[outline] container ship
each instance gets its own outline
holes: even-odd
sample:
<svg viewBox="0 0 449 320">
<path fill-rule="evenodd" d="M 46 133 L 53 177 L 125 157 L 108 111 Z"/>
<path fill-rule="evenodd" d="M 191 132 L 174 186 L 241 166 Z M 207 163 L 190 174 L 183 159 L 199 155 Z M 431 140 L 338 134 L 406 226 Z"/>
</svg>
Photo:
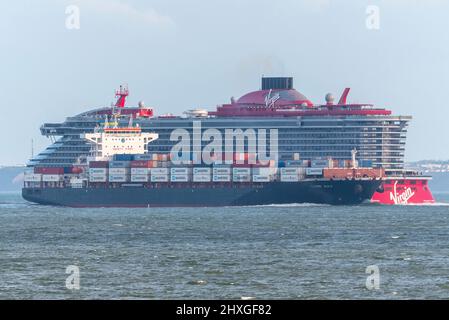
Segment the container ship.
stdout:
<svg viewBox="0 0 449 320">
<path fill-rule="evenodd" d="M 368 104 L 356 104 L 346 103 L 350 88 L 346 88 L 336 104 L 332 94 L 325 95 L 325 104 L 314 104 L 293 87 L 293 77 L 262 77 L 262 87 L 237 99 L 231 98 L 230 103 L 217 106 L 215 110 L 197 109 L 189 110 L 178 116 L 171 114 L 154 115 L 154 110 L 141 102 L 135 107 L 126 107 L 128 88 L 122 85 L 116 92 L 117 101 L 109 107 L 96 108 L 66 119 L 63 123 L 45 123 L 40 132 L 54 142 L 45 150 L 28 161 L 22 194 L 25 199 L 35 203 L 79 207 L 219 206 L 256 205 L 298 203 L 357 204 L 366 201 L 387 204 L 432 203 L 433 197 L 428 187 L 429 177 L 404 169 L 405 139 L 411 116 L 396 116 L 389 110 Z"/>
</svg>

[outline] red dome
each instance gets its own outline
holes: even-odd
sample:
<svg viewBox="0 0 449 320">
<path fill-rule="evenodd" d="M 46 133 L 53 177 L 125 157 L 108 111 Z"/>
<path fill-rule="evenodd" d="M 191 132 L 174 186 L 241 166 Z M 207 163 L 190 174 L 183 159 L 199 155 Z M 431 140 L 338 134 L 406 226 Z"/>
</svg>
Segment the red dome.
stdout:
<svg viewBox="0 0 449 320">
<path fill-rule="evenodd" d="M 251 104 L 266 105 L 266 98 L 275 100 L 275 106 L 296 105 L 306 104 L 309 106 L 313 106 L 312 102 L 307 99 L 304 95 L 294 89 L 272 89 L 270 95 L 270 90 L 262 90 L 251 92 L 242 96 L 242 97 L 237 100 L 237 104 Z"/>
</svg>

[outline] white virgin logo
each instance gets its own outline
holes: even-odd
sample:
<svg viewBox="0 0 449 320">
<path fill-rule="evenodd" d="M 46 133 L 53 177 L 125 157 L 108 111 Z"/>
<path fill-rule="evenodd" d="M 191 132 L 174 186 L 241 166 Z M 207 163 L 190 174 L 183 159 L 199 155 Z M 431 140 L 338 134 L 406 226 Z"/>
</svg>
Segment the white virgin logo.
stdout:
<svg viewBox="0 0 449 320">
<path fill-rule="evenodd" d="M 265 103 L 267 108 L 271 108 L 274 107 L 275 102 L 280 99 L 280 97 L 279 93 L 276 93 L 276 94 L 272 96 L 272 89 L 270 89 L 270 90 L 266 97 L 265 98 Z"/>
<path fill-rule="evenodd" d="M 398 181 L 397 181 L 394 183 L 393 192 L 390 192 L 390 200 L 394 201 L 395 204 L 407 204 L 409 199 L 416 193 L 409 187 L 403 192 L 400 195 L 397 191 L 397 185 Z"/>
</svg>

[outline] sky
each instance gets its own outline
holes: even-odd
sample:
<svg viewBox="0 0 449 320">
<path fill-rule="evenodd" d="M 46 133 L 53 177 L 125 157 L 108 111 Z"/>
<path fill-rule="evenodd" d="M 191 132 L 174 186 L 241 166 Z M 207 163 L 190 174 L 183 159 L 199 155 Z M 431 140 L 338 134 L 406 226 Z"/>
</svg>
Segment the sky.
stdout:
<svg viewBox="0 0 449 320">
<path fill-rule="evenodd" d="M 351 87 L 349 102 L 371 103 L 391 109 L 395 115 L 413 115 L 408 135 L 405 160 L 436 159 L 449 159 L 449 145 L 446 141 L 449 135 L 449 107 L 445 105 L 449 92 L 449 1 L 445 0 L 218 0 L 51 0 L 30 1 L 16 0 L 2 7 L 0 22 L 0 98 L 3 121 L 0 127 L 0 165 L 24 164 L 30 156 L 33 138 L 35 153 L 42 151 L 51 141 L 40 135 L 39 127 L 45 122 L 62 122 L 67 117 L 95 107 L 109 105 L 114 99 L 114 91 L 121 83 L 127 83 L 130 90 L 129 105 L 135 105 L 141 100 L 155 109 L 156 114 L 172 113 L 179 114 L 188 109 L 197 108 L 214 109 L 216 105 L 229 102 L 231 96 L 238 97 L 247 92 L 259 89 L 261 76 L 293 76 L 295 88 L 315 103 L 323 103 L 325 94 L 331 91 L 337 98 L 345 87 Z M 72 10 L 66 11 L 71 5 L 79 9 L 79 28 L 73 28 Z M 373 5 L 378 14 L 372 12 Z"/>
</svg>

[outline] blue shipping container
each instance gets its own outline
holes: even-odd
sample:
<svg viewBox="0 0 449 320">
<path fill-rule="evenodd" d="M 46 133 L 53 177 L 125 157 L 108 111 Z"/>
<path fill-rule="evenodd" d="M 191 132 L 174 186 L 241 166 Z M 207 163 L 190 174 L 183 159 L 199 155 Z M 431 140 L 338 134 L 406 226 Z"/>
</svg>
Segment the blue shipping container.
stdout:
<svg viewBox="0 0 449 320">
<path fill-rule="evenodd" d="M 110 161 L 109 163 L 109 167 L 112 168 L 125 168 L 130 166 L 130 161 Z"/>
<path fill-rule="evenodd" d="M 130 154 L 118 154 L 114 155 L 114 160 L 117 161 L 133 161 L 134 159 L 134 155 Z"/>
</svg>

